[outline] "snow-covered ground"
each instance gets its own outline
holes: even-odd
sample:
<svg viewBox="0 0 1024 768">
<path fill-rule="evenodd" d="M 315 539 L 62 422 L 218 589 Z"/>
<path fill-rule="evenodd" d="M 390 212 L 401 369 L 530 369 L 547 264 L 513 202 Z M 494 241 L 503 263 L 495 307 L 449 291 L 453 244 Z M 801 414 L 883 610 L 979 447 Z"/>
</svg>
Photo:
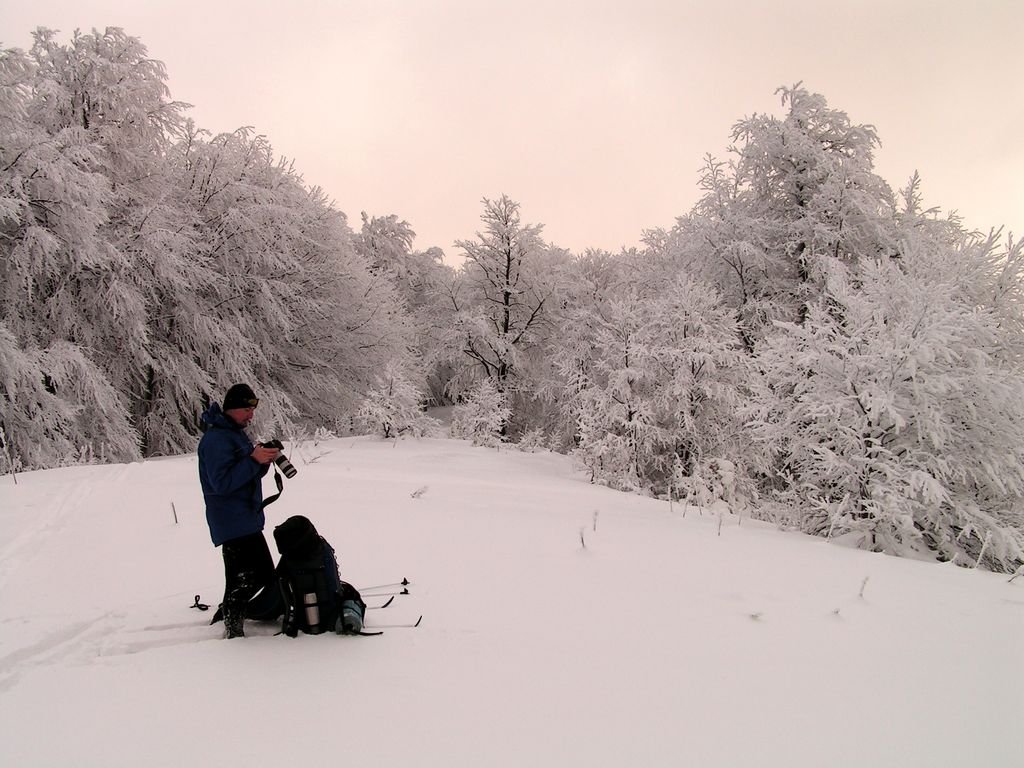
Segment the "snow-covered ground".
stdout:
<svg viewBox="0 0 1024 768">
<path fill-rule="evenodd" d="M 411 594 L 367 615 L 370 625 L 401 624 L 425 615 L 419 629 L 389 628 L 382 637 L 275 636 L 276 626 L 247 623 L 247 639 L 229 642 L 191 605 L 195 594 L 216 605 L 222 585 L 220 553 L 209 543 L 193 455 L 114 466 L 85 466 L 0 477 L 0 766 L 418 766 L 760 766 L 1024 766 L 1024 580 L 856 551 L 747 520 L 705 513 L 589 485 L 565 456 L 476 448 L 448 439 L 390 442 L 350 437 L 288 451 L 299 472 L 268 512 L 268 530 L 291 514 L 307 514 L 338 551 L 343 575 L 358 586 L 411 578 Z"/>
</svg>

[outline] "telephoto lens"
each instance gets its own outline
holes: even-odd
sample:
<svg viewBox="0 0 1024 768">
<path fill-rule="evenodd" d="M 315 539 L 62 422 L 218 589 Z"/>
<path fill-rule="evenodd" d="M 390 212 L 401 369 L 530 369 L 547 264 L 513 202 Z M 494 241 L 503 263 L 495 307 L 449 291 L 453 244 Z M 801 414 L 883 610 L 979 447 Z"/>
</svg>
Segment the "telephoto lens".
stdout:
<svg viewBox="0 0 1024 768">
<path fill-rule="evenodd" d="M 279 467 L 286 478 L 291 479 L 297 474 L 297 470 L 282 452 L 273 462 Z M 283 450 L 283 443 L 279 440 L 275 439 L 262 443 L 262 447 L 275 448 L 279 450 Z"/>
<path fill-rule="evenodd" d="M 297 470 L 283 453 L 275 460 L 276 465 L 280 468 L 285 477 L 289 479 L 293 478 L 297 474 Z"/>
</svg>

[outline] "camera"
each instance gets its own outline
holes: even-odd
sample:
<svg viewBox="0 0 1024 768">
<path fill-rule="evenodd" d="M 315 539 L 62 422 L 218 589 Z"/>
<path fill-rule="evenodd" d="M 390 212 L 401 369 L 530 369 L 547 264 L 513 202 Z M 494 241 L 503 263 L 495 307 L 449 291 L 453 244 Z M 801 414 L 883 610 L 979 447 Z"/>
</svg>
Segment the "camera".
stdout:
<svg viewBox="0 0 1024 768">
<path fill-rule="evenodd" d="M 286 478 L 291 479 L 297 474 L 297 470 L 282 452 L 273 462 L 279 467 Z M 274 448 L 283 451 L 284 446 L 280 440 L 274 439 L 260 444 L 267 448 Z"/>
</svg>

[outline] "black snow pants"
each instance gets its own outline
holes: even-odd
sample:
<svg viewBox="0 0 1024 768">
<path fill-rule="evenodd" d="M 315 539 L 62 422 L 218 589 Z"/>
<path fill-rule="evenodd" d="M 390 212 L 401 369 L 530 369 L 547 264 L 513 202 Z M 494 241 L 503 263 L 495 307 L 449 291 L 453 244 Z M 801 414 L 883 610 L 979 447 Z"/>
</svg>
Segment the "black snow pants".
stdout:
<svg viewBox="0 0 1024 768">
<path fill-rule="evenodd" d="M 243 636 L 243 622 L 248 601 L 262 589 L 275 581 L 275 565 L 262 531 L 226 541 L 221 545 L 225 571 L 225 591 L 223 601 L 223 615 L 227 637 Z"/>
</svg>

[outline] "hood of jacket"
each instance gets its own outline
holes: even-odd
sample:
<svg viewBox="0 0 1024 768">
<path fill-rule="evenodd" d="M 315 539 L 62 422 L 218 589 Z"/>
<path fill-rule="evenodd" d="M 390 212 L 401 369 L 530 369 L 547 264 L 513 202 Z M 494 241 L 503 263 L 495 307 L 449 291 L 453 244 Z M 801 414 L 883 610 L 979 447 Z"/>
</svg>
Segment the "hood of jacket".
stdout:
<svg viewBox="0 0 1024 768">
<path fill-rule="evenodd" d="M 231 429 L 238 431 L 242 431 L 242 427 L 235 422 L 224 413 L 219 403 L 214 402 L 202 413 L 201 418 L 203 423 L 204 431 L 212 427 L 217 427 Z"/>
</svg>

